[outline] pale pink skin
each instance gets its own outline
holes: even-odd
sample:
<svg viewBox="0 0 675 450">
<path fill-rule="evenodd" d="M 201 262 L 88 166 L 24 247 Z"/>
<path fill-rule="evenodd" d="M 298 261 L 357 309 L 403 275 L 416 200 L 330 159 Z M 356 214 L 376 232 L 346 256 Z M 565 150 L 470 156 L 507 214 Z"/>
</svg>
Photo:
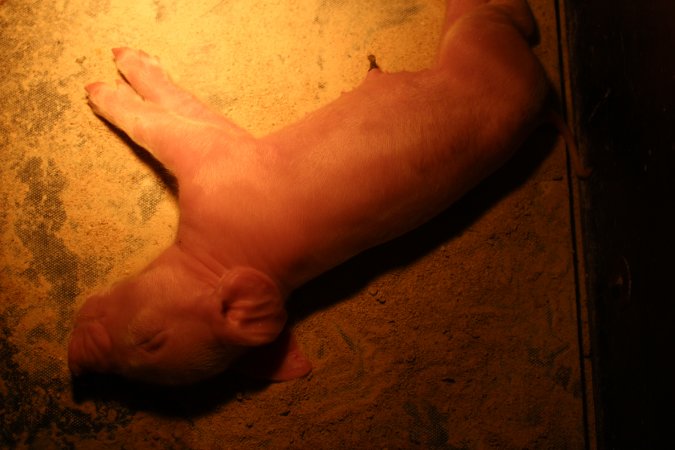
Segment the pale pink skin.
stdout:
<svg viewBox="0 0 675 450">
<path fill-rule="evenodd" d="M 366 249 L 403 234 L 433 217 L 505 162 L 537 125 L 548 88 L 543 71 L 526 40 L 535 28 L 529 9 L 523 0 L 450 0 L 439 54 L 433 67 L 419 72 L 387 74 L 373 69 L 359 87 L 295 124 L 262 138 L 255 138 L 172 83 L 155 59 L 140 51 L 125 48 L 113 50 L 116 64 L 125 79 L 114 85 L 96 83 L 86 86 L 92 110 L 128 134 L 178 177 L 180 218 L 176 242 L 140 273 L 89 299 L 78 314 L 69 349 L 69 366 L 75 375 L 85 372 L 114 372 L 129 377 L 164 384 L 190 383 L 217 374 L 251 348 L 271 343 L 265 355 L 248 354 L 240 365 L 272 379 L 283 380 L 305 375 L 311 368 L 292 338 L 277 339 L 285 325 L 284 300 L 293 289 Z M 277 351 L 273 367 L 265 367 L 265 358 Z"/>
</svg>

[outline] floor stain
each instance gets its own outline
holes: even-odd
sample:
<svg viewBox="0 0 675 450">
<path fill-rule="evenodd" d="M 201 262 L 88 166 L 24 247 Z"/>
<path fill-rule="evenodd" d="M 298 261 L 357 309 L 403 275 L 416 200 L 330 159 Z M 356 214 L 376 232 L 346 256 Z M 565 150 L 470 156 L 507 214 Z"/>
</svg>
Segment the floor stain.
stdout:
<svg viewBox="0 0 675 450">
<path fill-rule="evenodd" d="M 63 227 L 67 218 L 61 195 L 67 184 L 67 179 L 53 160 L 48 159 L 46 163 L 39 157 L 30 157 L 22 165 L 17 174 L 17 179 L 28 187 L 20 209 L 18 218 L 14 224 L 14 230 L 23 245 L 33 255 L 25 274 L 27 279 L 36 284 L 40 281 L 36 274 L 50 283 L 50 287 L 47 300 L 49 304 L 57 309 L 61 326 L 55 327 L 59 332 L 58 340 L 63 340 L 67 334 L 66 324 L 70 321 L 74 299 L 79 294 L 78 277 L 79 257 L 68 248 L 58 233 Z"/>
</svg>

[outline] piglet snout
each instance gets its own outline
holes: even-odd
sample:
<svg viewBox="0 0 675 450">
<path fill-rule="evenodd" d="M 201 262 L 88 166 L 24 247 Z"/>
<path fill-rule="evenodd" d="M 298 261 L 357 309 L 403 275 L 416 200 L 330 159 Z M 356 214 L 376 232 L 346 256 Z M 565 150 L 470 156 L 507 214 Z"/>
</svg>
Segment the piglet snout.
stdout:
<svg viewBox="0 0 675 450">
<path fill-rule="evenodd" d="M 71 336 L 68 351 L 68 363 L 70 371 L 73 375 L 78 376 L 88 372 L 105 372 L 111 370 L 110 355 L 112 344 L 109 334 L 104 327 L 99 321 L 93 320 L 78 325 L 74 330 Z"/>
</svg>

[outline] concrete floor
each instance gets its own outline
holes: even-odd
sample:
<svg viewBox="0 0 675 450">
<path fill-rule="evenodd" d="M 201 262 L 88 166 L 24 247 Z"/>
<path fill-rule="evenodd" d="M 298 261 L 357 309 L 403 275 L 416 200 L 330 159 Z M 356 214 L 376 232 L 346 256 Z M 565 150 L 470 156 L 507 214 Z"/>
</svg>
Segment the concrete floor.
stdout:
<svg viewBox="0 0 675 450">
<path fill-rule="evenodd" d="M 583 291 L 575 283 L 574 208 L 570 208 L 576 181 L 568 182 L 565 146 L 552 129 L 540 129 L 509 164 L 437 219 L 400 239 L 358 257 L 299 290 L 288 305 L 299 341 L 315 368 L 308 378 L 272 386 L 229 373 L 197 387 L 167 391 L 137 386 L 113 378 L 96 378 L 72 384 L 66 362 L 66 344 L 73 314 L 88 295 L 141 268 L 173 240 L 178 213 L 170 190 L 121 137 L 91 113 L 82 88 L 87 82 L 116 78 L 110 47 L 133 46 L 158 56 L 176 81 L 255 134 L 262 135 L 298 119 L 359 84 L 368 70 L 368 54 L 374 54 L 383 71 L 416 70 L 429 65 L 436 49 L 444 7 L 444 0 L 294 0 L 111 1 L 106 0 L 39 2 L 24 0 L 0 0 L 0 181 L 0 447 L 37 448 L 421 448 L 572 449 L 592 447 L 593 428 L 586 359 Z M 529 0 L 541 29 L 537 51 L 559 96 L 562 88 L 555 1 Z"/>
</svg>

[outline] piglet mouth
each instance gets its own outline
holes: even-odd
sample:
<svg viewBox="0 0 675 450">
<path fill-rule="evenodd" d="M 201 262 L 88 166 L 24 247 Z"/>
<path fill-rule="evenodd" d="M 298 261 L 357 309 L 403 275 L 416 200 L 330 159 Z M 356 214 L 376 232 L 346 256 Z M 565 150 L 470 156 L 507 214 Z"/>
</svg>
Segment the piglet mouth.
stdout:
<svg viewBox="0 0 675 450">
<path fill-rule="evenodd" d="M 71 373 L 75 376 L 79 376 L 85 373 L 92 372 L 96 372 L 101 373 L 110 371 L 112 359 L 111 358 L 112 343 L 109 334 L 102 324 L 96 320 L 90 320 L 83 323 L 79 323 L 72 332 L 68 349 L 68 363 Z"/>
</svg>

